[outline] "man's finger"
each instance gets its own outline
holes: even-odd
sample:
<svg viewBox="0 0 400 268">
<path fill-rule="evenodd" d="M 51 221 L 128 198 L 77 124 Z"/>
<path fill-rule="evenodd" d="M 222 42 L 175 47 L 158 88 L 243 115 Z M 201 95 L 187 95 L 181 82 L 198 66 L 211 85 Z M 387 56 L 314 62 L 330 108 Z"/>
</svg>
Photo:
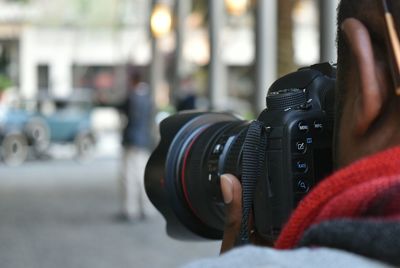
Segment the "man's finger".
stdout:
<svg viewBox="0 0 400 268">
<path fill-rule="evenodd" d="M 225 174 L 221 176 L 221 188 L 224 200 L 226 207 L 226 215 L 225 224 L 224 235 L 221 248 L 221 253 L 222 253 L 234 247 L 235 241 L 240 231 L 240 228 L 242 216 L 242 188 L 239 180 L 234 176 L 229 174 Z"/>
</svg>

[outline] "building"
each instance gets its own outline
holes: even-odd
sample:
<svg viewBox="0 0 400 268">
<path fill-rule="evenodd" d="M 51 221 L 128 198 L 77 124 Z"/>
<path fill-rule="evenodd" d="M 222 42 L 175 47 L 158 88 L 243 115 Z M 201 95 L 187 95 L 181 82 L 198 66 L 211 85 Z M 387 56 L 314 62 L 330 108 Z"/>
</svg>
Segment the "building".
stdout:
<svg viewBox="0 0 400 268">
<path fill-rule="evenodd" d="M 12 78 L 22 97 L 30 99 L 35 98 L 39 92 L 43 91 L 54 97 L 68 97 L 75 88 L 90 87 L 101 91 L 103 97 L 112 99 L 114 95 L 118 95 L 122 87 L 116 66 L 148 66 L 151 60 L 150 37 L 147 28 L 147 22 L 150 11 L 149 1 L 143 0 L 130 1 L 126 0 L 51 0 L 11 1 L 0 0 L 0 44 L 5 66 L 3 72 Z"/>
<path fill-rule="evenodd" d="M 75 89 L 84 88 L 93 89 L 99 102 L 106 104 L 117 102 L 123 96 L 126 85 L 127 66 L 134 66 L 146 69 L 150 73 L 151 62 L 155 62 L 154 51 L 149 25 L 152 1 L 144 0 L 0 0 L 0 73 L 4 73 L 13 80 L 22 96 L 29 99 L 35 98 L 42 92 L 55 97 L 68 97 Z M 257 95 L 264 96 L 269 85 L 256 85 L 254 78 L 254 66 L 256 59 L 256 38 L 254 29 L 256 23 L 253 6 L 246 14 L 239 17 L 225 14 L 224 10 L 220 10 L 218 36 L 219 47 L 217 51 L 221 64 L 216 86 L 212 87 L 213 95 L 219 109 L 229 109 L 233 103 L 251 111 L 256 95 L 262 102 L 260 107 L 264 107 L 263 100 Z M 195 73 L 204 81 L 198 85 L 200 95 L 210 97 L 206 76 L 211 57 L 212 42 L 206 14 L 209 2 L 205 0 L 185 1 L 187 7 L 181 44 L 176 43 L 177 31 L 172 31 L 162 42 L 161 53 L 166 67 L 160 71 L 165 81 L 160 88 L 154 86 L 154 91 L 164 96 L 172 96 L 178 89 L 174 83 L 174 59 L 177 55 L 175 50 L 178 46 L 182 51 L 181 59 L 183 76 Z M 295 51 L 296 60 L 299 65 L 314 63 L 319 57 L 319 38 L 317 0 L 298 0 L 294 16 L 297 25 L 294 29 Z M 335 43 L 329 39 L 321 37 L 326 43 Z M 175 1 L 163 0 L 172 6 Z M 325 29 L 322 33 L 331 33 Z M 335 28 L 329 25 L 325 28 Z"/>
</svg>

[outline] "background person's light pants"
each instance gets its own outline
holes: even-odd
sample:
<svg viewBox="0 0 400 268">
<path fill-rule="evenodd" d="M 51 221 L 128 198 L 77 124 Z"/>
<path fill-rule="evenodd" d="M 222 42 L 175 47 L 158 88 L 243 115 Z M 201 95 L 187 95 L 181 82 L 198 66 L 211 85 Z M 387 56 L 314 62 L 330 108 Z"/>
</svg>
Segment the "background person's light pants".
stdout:
<svg viewBox="0 0 400 268">
<path fill-rule="evenodd" d="M 156 214 L 156 210 L 146 195 L 144 187 L 144 175 L 145 167 L 150 155 L 147 149 L 132 146 L 128 146 L 124 151 L 123 160 L 122 175 L 120 180 L 122 213 L 130 219 L 139 219 L 154 215 Z"/>
</svg>

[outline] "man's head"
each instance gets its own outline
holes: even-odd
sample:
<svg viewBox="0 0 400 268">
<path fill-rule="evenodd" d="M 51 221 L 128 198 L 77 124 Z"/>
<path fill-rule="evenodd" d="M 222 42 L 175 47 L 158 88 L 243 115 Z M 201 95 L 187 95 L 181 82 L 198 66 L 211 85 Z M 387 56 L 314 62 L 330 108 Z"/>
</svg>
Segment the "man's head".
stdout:
<svg viewBox="0 0 400 268">
<path fill-rule="evenodd" d="M 142 82 L 142 75 L 140 71 L 136 70 L 135 71 L 131 73 L 130 78 L 130 87 L 131 89 L 135 89 L 137 85 L 141 82 Z"/>
<path fill-rule="evenodd" d="M 335 158 L 338 168 L 347 165 L 360 158 L 396 145 L 400 145 L 400 97 L 395 95 L 394 85 L 390 71 L 389 62 L 390 56 L 387 44 L 384 18 L 380 0 L 342 0 L 339 8 L 338 19 L 338 51 L 337 110 L 335 134 Z M 396 22 L 396 29 L 400 30 L 400 0 L 388 0 Z"/>
</svg>

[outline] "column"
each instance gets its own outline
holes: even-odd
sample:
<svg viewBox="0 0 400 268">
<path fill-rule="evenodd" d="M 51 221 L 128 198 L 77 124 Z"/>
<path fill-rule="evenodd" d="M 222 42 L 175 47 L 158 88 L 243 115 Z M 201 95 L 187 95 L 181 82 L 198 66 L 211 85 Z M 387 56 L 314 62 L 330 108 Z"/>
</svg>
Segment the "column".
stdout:
<svg viewBox="0 0 400 268">
<path fill-rule="evenodd" d="M 320 20 L 320 62 L 332 61 L 336 62 L 337 58 L 336 43 L 336 32 L 337 28 L 336 23 L 337 11 L 337 7 L 340 0 L 319 0 Z"/>
<path fill-rule="evenodd" d="M 227 99 L 226 76 L 225 67 L 222 61 L 221 56 L 221 43 L 220 39 L 223 26 L 223 20 L 225 12 L 224 7 L 224 0 L 208 0 L 209 10 L 209 25 L 210 47 L 209 79 L 208 88 L 209 92 L 208 92 L 210 104 L 210 108 L 214 110 L 223 109 Z"/>
<path fill-rule="evenodd" d="M 256 80 L 255 103 L 256 107 L 255 109 L 257 113 L 266 108 L 266 97 L 269 86 L 276 80 L 277 76 L 277 21 L 278 5 L 277 0 L 258 0 L 256 8 Z"/>
</svg>

